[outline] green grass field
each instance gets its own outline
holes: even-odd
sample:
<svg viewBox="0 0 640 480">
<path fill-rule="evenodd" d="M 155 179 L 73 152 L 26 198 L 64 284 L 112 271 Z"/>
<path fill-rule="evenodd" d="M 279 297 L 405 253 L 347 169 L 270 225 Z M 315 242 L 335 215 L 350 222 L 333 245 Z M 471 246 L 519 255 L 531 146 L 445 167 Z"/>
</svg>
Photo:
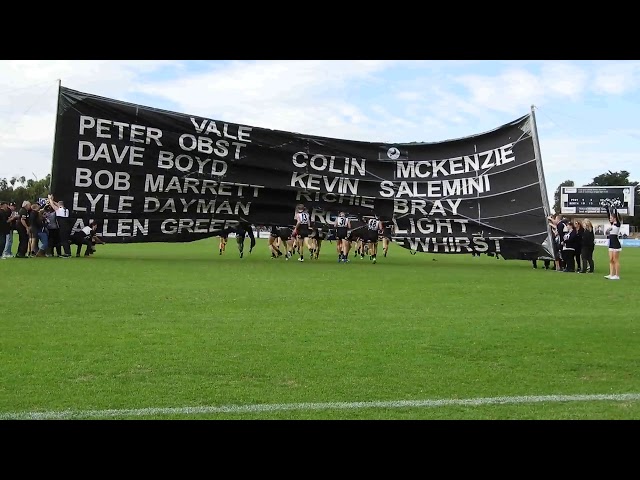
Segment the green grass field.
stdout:
<svg viewBox="0 0 640 480">
<path fill-rule="evenodd" d="M 218 255 L 216 238 L 185 244 L 100 245 L 94 258 L 61 258 L 9 259 L 0 261 L 0 284 L 5 300 L 0 315 L 0 419 L 77 418 L 126 419 L 640 419 L 640 359 L 638 355 L 639 325 L 640 248 L 625 248 L 621 255 L 621 281 L 603 279 L 608 272 L 607 248 L 595 247 L 596 273 L 582 275 L 532 269 L 530 262 L 497 260 L 488 256 L 412 254 L 396 245 L 374 265 L 367 259 L 338 265 L 334 243 L 325 242 L 319 261 L 271 260 L 265 240 L 259 240 L 252 254 L 240 260 L 232 238 L 224 255 Z"/>
</svg>

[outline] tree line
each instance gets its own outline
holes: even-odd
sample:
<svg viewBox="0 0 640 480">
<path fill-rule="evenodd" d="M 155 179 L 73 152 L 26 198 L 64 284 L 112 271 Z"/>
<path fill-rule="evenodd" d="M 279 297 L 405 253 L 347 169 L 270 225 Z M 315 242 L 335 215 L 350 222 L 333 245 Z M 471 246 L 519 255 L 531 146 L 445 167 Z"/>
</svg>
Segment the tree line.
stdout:
<svg viewBox="0 0 640 480">
<path fill-rule="evenodd" d="M 49 191 L 51 176 L 49 173 L 46 177 L 40 180 L 28 179 L 24 177 L 0 178 L 0 200 L 15 202 L 18 206 L 25 200 L 33 201 L 39 198 L 46 198 Z M 585 186 L 633 186 L 636 188 L 635 205 L 636 216 L 626 219 L 626 223 L 636 227 L 640 228 L 640 192 L 638 189 L 639 181 L 629 181 L 630 173 L 625 170 L 614 172 L 610 170 L 593 178 L 593 181 Z M 553 212 L 559 214 L 561 209 L 560 206 L 560 197 L 561 187 L 566 186 L 576 186 L 574 180 L 564 180 L 556 189 L 554 196 Z"/>
<path fill-rule="evenodd" d="M 23 176 L 19 177 L 13 177 L 9 179 L 5 178 L 0 178 L 0 200 L 14 202 L 19 206 L 26 200 L 32 202 L 40 198 L 46 198 L 49 192 L 51 176 L 49 173 L 46 177 L 40 180 L 27 179 Z"/>
</svg>

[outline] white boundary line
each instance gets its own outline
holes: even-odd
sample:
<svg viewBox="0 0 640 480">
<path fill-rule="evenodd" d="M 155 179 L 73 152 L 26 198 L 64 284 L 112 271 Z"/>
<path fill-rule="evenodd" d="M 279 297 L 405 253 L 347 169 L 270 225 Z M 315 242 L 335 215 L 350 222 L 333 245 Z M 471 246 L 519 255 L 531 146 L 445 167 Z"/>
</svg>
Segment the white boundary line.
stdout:
<svg viewBox="0 0 640 480">
<path fill-rule="evenodd" d="M 300 410 L 314 410 L 384 408 L 413 408 L 459 406 L 472 406 L 518 404 L 599 401 L 640 401 L 640 394 L 636 393 L 622 394 L 562 395 L 532 396 L 510 396 L 460 399 L 389 401 L 309 403 L 240 405 L 167 408 L 118 409 L 106 410 L 73 410 L 38 412 L 0 413 L 0 420 L 36 420 L 59 419 L 78 419 L 128 417 L 139 417 L 165 415 L 191 415 L 225 413 L 251 413 Z"/>
</svg>

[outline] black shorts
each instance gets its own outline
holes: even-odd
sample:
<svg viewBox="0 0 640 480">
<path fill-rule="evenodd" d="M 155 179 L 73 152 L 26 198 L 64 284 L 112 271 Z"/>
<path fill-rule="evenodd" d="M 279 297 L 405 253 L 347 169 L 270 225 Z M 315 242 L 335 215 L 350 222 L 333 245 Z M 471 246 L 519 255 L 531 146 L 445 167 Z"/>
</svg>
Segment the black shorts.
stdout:
<svg viewBox="0 0 640 480">
<path fill-rule="evenodd" d="M 308 226 L 306 225 L 300 225 L 298 228 L 297 233 L 297 237 L 302 238 L 306 238 L 310 236 L 310 230 Z"/>
<path fill-rule="evenodd" d="M 348 229 L 345 227 L 338 227 L 336 230 L 336 238 L 339 240 L 347 239 L 348 235 Z"/>
<path fill-rule="evenodd" d="M 363 240 L 374 243 L 378 242 L 378 231 L 376 230 L 367 230 L 364 235 L 364 236 Z"/>
<path fill-rule="evenodd" d="M 70 240 L 71 244 L 78 245 L 86 244 L 87 242 L 91 243 L 91 237 L 84 234 L 84 232 L 76 232 L 70 236 Z"/>
<path fill-rule="evenodd" d="M 285 242 L 292 239 L 292 229 L 290 228 L 286 228 L 286 227 L 278 230 L 278 237 Z"/>
</svg>

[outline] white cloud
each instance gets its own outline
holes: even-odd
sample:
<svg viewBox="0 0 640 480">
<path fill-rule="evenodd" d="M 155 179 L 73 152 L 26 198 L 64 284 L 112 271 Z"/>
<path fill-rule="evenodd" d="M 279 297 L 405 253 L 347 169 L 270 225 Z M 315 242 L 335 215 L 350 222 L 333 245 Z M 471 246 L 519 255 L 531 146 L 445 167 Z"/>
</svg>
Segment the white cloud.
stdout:
<svg viewBox="0 0 640 480">
<path fill-rule="evenodd" d="M 542 85 L 545 95 L 547 92 L 550 96 L 559 97 L 566 97 L 575 100 L 581 98 L 587 87 L 589 75 L 583 68 L 563 62 L 554 62 L 545 63 L 542 67 Z"/>
<path fill-rule="evenodd" d="M 484 109 L 494 110 L 515 115 L 530 108 L 533 99 L 541 97 L 543 91 L 543 83 L 540 78 L 525 70 L 517 68 L 512 68 L 496 76 L 464 75 L 456 78 L 455 81 L 464 86 L 470 95 L 470 102 Z"/>
<path fill-rule="evenodd" d="M 612 63 L 608 63 L 597 67 L 594 83 L 594 92 L 601 94 L 607 94 L 620 95 L 637 89 L 640 82 L 640 62 L 627 61 L 629 62 Z"/>
<path fill-rule="evenodd" d="M 40 179 L 50 173 L 56 112 L 57 92 L 58 79 L 62 81 L 63 86 L 112 98 L 127 100 L 131 87 L 142 74 L 149 73 L 165 67 L 179 67 L 179 63 L 171 61 L 72 61 L 6 60 L 0 62 L 0 178 L 21 175 L 29 176 L 30 172 L 35 172 Z"/>
</svg>

